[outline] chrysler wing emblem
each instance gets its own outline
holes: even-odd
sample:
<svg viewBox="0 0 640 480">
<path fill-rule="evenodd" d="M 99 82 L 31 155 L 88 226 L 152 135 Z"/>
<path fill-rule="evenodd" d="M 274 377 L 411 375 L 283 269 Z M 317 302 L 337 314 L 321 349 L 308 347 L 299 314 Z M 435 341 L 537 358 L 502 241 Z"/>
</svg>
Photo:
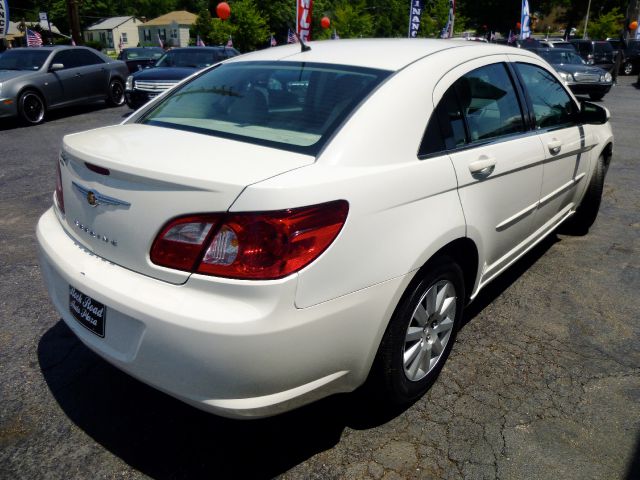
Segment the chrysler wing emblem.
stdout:
<svg viewBox="0 0 640 480">
<path fill-rule="evenodd" d="M 95 207 L 101 205 L 123 206 L 127 207 L 131 205 L 130 203 L 116 198 L 101 194 L 97 191 L 83 186 L 75 182 L 72 182 L 73 186 L 86 198 L 87 202 L 90 206 Z"/>
</svg>

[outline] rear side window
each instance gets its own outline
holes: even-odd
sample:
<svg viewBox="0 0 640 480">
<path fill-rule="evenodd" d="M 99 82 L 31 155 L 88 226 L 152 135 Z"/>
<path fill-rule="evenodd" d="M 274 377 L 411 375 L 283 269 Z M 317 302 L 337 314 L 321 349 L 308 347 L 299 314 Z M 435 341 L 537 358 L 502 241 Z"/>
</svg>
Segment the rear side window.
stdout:
<svg viewBox="0 0 640 480">
<path fill-rule="evenodd" d="M 138 121 L 142 123 L 197 132 L 256 143 L 315 155 L 337 127 L 354 109 L 390 72 L 379 70 L 321 64 L 279 61 L 275 62 L 241 62 L 222 64 L 202 74 L 175 91 Z"/>
<path fill-rule="evenodd" d="M 537 129 L 568 126 L 574 123 L 577 107 L 560 82 L 548 71 L 540 67 L 531 64 L 517 63 L 516 66 L 524 83 L 531 101 Z"/>
<path fill-rule="evenodd" d="M 452 150 L 470 143 L 490 141 L 497 138 L 522 132 L 526 129 L 521 107 L 513 83 L 505 65 L 501 63 L 485 66 L 470 72 L 459 79 L 449 88 L 436 108 L 427 127 L 420 149 L 419 154 L 424 155 L 436 153 L 440 149 Z M 435 135 L 439 132 L 434 125 L 439 125 L 440 138 Z"/>
<path fill-rule="evenodd" d="M 595 52 L 598 53 L 612 53 L 613 51 L 613 47 L 608 43 L 595 43 Z"/>
</svg>

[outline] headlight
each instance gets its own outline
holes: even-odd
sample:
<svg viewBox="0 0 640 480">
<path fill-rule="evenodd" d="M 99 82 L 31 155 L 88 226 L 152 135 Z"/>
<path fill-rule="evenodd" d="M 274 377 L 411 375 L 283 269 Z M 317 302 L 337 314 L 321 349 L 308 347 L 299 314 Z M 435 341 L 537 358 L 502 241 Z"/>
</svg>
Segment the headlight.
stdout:
<svg viewBox="0 0 640 480">
<path fill-rule="evenodd" d="M 560 77 L 566 82 L 570 82 L 573 81 L 573 78 L 571 74 L 566 72 L 558 72 Z"/>
<path fill-rule="evenodd" d="M 612 75 L 608 72 L 607 72 L 603 75 L 601 75 L 600 80 L 602 82 L 606 82 L 608 83 L 612 81 Z"/>
<path fill-rule="evenodd" d="M 126 84 L 125 89 L 128 90 L 133 90 L 133 76 L 128 76 L 126 80 Z"/>
</svg>

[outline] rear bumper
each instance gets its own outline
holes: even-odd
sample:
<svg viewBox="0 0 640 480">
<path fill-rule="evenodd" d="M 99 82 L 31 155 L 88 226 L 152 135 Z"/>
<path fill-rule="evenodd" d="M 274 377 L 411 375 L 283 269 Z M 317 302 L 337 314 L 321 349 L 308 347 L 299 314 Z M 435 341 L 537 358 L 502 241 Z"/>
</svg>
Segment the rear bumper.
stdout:
<svg viewBox="0 0 640 480">
<path fill-rule="evenodd" d="M 51 208 L 41 218 L 37 227 L 40 262 L 44 279 L 52 301 L 66 323 L 82 342 L 109 362 L 140 380 L 201 409 L 229 417 L 263 417 L 289 410 L 330 394 L 354 390 L 365 381 L 387 322 L 390 308 L 404 287 L 407 277 L 395 279 L 309 308 L 299 309 L 294 306 L 297 276 L 270 282 L 242 282 L 193 275 L 184 285 L 174 285 L 144 276 L 108 262 L 88 252 L 67 235 Z M 106 306 L 105 338 L 100 338 L 79 324 L 69 311 L 69 288 L 70 284 Z"/>
</svg>

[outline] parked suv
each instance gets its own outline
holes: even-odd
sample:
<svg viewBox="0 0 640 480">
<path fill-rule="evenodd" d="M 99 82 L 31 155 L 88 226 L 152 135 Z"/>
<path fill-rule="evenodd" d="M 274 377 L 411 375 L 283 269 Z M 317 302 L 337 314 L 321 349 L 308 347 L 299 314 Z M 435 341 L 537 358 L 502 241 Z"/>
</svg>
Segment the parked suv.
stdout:
<svg viewBox="0 0 640 480">
<path fill-rule="evenodd" d="M 595 65 L 609 72 L 611 72 L 615 63 L 615 56 L 616 54 L 611 44 L 607 41 L 581 40 L 571 40 L 579 54 L 589 65 Z"/>
<path fill-rule="evenodd" d="M 640 69 L 640 40 L 634 39 L 627 40 L 626 45 L 623 41 L 616 39 L 608 41 L 615 50 L 622 50 L 622 58 L 620 64 L 620 70 L 619 72 L 625 75 L 630 75 Z"/>
<path fill-rule="evenodd" d="M 199 70 L 220 62 L 228 58 L 236 56 L 240 53 L 233 48 L 223 47 L 186 47 L 173 49 L 166 52 L 162 57 L 158 59 L 154 67 L 142 70 L 134 73 L 128 77 L 126 82 L 125 97 L 127 105 L 133 109 L 137 109 L 160 94 L 179 83 L 180 81 Z"/>
</svg>

